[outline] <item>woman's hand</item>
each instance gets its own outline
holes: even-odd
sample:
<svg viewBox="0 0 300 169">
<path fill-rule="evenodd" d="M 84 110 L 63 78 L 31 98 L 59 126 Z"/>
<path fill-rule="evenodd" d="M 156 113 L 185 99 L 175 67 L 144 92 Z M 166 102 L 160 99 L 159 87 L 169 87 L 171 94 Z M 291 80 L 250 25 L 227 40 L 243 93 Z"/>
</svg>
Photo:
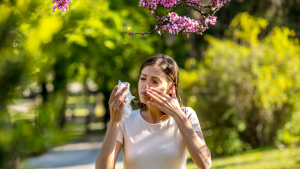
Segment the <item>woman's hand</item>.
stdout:
<svg viewBox="0 0 300 169">
<path fill-rule="evenodd" d="M 126 96 L 122 96 L 122 95 L 127 88 L 127 86 L 125 86 L 116 96 L 117 89 L 118 91 L 118 86 L 116 86 L 113 90 L 110 97 L 109 102 L 110 113 L 111 121 L 113 122 L 120 123 L 122 119 L 122 114 L 124 110 L 125 102 Z"/>
<path fill-rule="evenodd" d="M 167 94 L 156 89 L 151 87 L 148 89 L 146 89 L 147 95 L 154 99 L 157 102 L 155 103 L 148 101 L 147 101 L 149 104 L 154 106 L 161 110 L 163 112 L 169 115 L 174 118 L 174 117 L 180 113 L 182 113 L 179 103 L 177 99 L 175 90 L 175 86 L 173 86 L 172 89 L 172 97 L 171 97 Z"/>
</svg>

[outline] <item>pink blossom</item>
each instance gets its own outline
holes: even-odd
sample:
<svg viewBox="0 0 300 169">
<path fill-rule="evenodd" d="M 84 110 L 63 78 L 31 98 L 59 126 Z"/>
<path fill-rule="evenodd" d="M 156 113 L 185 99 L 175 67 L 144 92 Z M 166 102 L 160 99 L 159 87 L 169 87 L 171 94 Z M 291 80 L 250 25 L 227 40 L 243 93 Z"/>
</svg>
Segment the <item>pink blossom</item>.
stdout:
<svg viewBox="0 0 300 169">
<path fill-rule="evenodd" d="M 216 20 L 218 18 L 215 16 L 209 16 L 207 19 L 206 17 L 205 24 L 207 27 L 208 23 L 212 25 L 215 25 L 216 24 Z"/>
<path fill-rule="evenodd" d="M 204 34 L 202 33 L 210 27 L 207 26 L 211 25 L 215 25 L 217 17 L 208 15 L 203 17 L 196 20 L 189 18 L 185 16 L 184 17 L 180 16 L 175 12 L 170 12 L 166 17 L 162 16 L 156 16 L 156 20 L 159 21 L 159 25 L 156 25 L 155 28 L 156 32 L 160 35 L 161 35 L 161 31 L 168 31 L 168 32 L 173 34 L 177 34 L 182 31 L 182 34 L 186 34 L 188 37 L 191 33 Z M 139 5 L 140 7 L 144 7 L 144 9 L 149 8 L 151 12 L 149 13 L 153 14 L 159 4 L 163 6 L 165 8 L 169 8 L 174 7 L 176 3 L 181 2 L 183 2 L 183 0 L 140 0 Z M 212 0 L 210 1 L 210 5 L 213 9 L 213 7 L 217 10 L 218 10 L 225 5 L 223 4 L 231 0 Z M 188 5 L 196 8 L 201 9 L 201 0 L 185 0 L 184 3 Z M 166 21 L 170 22 L 165 25 L 162 23 Z"/>
<path fill-rule="evenodd" d="M 173 34 L 178 34 L 181 30 L 182 32 L 182 34 L 186 34 L 189 35 L 189 34 L 194 32 L 196 33 L 203 34 L 201 33 L 209 27 L 206 27 L 202 29 L 200 29 L 200 25 L 202 22 L 201 20 L 197 20 L 191 19 L 185 16 L 184 17 L 178 16 L 178 14 L 174 12 L 172 12 L 168 15 L 169 19 L 169 20 L 172 24 L 169 23 L 160 27 L 156 26 L 155 28 L 157 32 L 161 30 L 166 31 Z M 207 19 L 205 23 L 215 24 L 216 18 L 217 17 L 209 17 L 209 19 Z"/>
<path fill-rule="evenodd" d="M 69 3 L 71 3 L 71 0 L 55 0 L 51 1 L 54 2 L 54 5 L 52 9 L 53 9 L 53 11 L 54 13 L 56 8 L 61 10 L 64 11 L 68 10 L 69 9 L 68 4 Z"/>
<path fill-rule="evenodd" d="M 228 2 L 226 1 L 231 1 L 229 0 L 211 0 L 210 6 L 211 4 L 211 6 L 215 5 L 217 9 L 219 9 L 224 6 L 224 3 Z"/>
</svg>

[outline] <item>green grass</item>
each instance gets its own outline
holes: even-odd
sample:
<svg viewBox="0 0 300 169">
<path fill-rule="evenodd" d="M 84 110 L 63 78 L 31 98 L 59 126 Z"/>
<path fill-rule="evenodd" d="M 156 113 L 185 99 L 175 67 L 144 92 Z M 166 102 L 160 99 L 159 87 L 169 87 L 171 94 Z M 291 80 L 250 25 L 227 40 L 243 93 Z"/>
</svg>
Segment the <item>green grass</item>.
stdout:
<svg viewBox="0 0 300 169">
<path fill-rule="evenodd" d="M 240 168 L 247 169 L 262 169 L 285 168 L 289 169 L 296 168 L 300 168 L 300 148 L 288 148 L 281 150 L 273 148 L 262 150 L 263 149 L 253 150 L 241 154 L 212 159 L 212 165 L 211 169 L 242 169 Z M 192 161 L 189 156 L 188 160 L 187 169 L 197 169 L 196 165 Z"/>
</svg>

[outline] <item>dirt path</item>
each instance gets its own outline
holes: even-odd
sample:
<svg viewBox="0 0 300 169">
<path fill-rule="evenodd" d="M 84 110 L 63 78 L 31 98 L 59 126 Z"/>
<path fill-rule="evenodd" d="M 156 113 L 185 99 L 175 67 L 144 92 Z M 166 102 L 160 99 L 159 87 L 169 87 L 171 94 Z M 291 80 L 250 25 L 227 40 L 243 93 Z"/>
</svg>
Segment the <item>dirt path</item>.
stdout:
<svg viewBox="0 0 300 169">
<path fill-rule="evenodd" d="M 95 169 L 95 161 L 101 147 L 104 136 L 88 135 L 80 141 L 78 142 L 69 143 L 62 146 L 53 148 L 49 151 L 45 153 L 40 156 L 31 158 L 27 160 L 22 163 L 24 169 L 25 168 L 30 167 L 38 169 Z M 123 166 L 123 162 L 122 151 L 117 160 L 116 169 L 121 169 Z"/>
</svg>

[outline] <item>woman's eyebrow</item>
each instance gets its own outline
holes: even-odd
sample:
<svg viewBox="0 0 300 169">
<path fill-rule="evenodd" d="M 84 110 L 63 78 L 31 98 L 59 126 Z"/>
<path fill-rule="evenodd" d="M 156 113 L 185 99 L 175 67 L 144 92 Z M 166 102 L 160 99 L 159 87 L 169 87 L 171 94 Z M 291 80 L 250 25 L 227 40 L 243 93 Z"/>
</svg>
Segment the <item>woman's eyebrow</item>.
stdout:
<svg viewBox="0 0 300 169">
<path fill-rule="evenodd" d="M 159 77 L 155 76 L 151 76 L 152 78 L 156 78 L 161 79 Z M 142 75 L 147 76 L 146 74 L 142 74 Z"/>
</svg>

